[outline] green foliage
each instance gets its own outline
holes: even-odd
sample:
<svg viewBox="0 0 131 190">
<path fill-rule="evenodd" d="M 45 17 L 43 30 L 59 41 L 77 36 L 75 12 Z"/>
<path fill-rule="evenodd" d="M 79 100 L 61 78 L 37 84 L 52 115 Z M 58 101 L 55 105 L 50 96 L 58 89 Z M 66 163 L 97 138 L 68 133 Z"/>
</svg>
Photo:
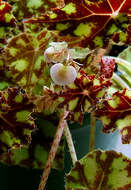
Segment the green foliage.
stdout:
<svg viewBox="0 0 131 190">
<path fill-rule="evenodd" d="M 36 84 L 40 78 L 42 76 L 45 65 L 46 64 L 44 58 L 43 53 L 45 49 L 48 44 L 48 42 L 52 37 L 51 35 L 54 33 L 50 33 L 46 29 L 38 34 L 36 38 L 31 35 L 32 34 L 25 33 L 21 33 L 21 34 L 17 36 L 12 38 L 9 42 L 5 50 L 6 54 L 6 64 L 8 65 L 12 75 L 15 82 L 22 87 L 23 87 L 28 90 Z"/>
<path fill-rule="evenodd" d="M 121 189 L 122 190 L 131 188 L 131 175 L 130 171 L 131 167 L 131 163 L 130 160 L 120 153 L 116 153 L 115 151 L 105 151 L 97 150 L 88 154 L 81 159 L 77 162 L 76 162 L 74 166 L 71 170 L 69 174 L 67 174 L 66 179 L 66 190 L 83 190 L 81 189 L 89 190 L 93 189 L 110 190 L 117 190 Z"/>
<path fill-rule="evenodd" d="M 57 128 L 63 129 L 66 121 L 82 123 L 84 114 L 91 113 L 96 115 L 103 125 L 103 132 L 108 133 L 119 129 L 121 134 L 123 143 L 131 143 L 131 58 L 130 54 L 131 50 L 131 24 L 130 19 L 131 15 L 130 0 L 100 0 L 96 1 L 88 0 L 57 0 L 8 0 L 7 2 L 0 0 L 0 155 L 1 162 L 10 165 L 18 165 L 28 167 L 41 169 L 45 167 L 45 172 L 50 165 L 46 167 L 46 162 Z M 90 153 L 76 163 L 66 178 L 66 190 L 94 189 L 113 190 L 123 190 L 131 188 L 131 178 L 130 173 L 131 161 L 122 155 L 113 151 L 104 151 L 98 150 Z M 70 84 L 63 82 L 61 86 L 55 84 L 52 80 L 50 74 L 50 69 L 56 63 L 61 63 L 64 68 L 71 68 L 77 73 L 76 79 Z M 59 147 L 53 164 L 53 168 L 58 169 L 63 169 L 64 165 L 64 138 L 62 138 L 61 143 Z M 128 47 L 116 57 L 108 56 L 113 43 L 119 45 L 123 44 Z M 53 52 L 46 56 L 47 51 L 49 47 L 53 48 Z M 64 79 L 64 69 L 59 74 Z M 59 135 L 54 138 L 59 140 L 59 139 Z M 56 143 L 53 147 L 58 147 Z M 117 70 L 116 74 L 113 69 Z M 63 113 L 67 113 L 65 117 Z M 71 146 L 70 142 L 67 143 Z"/>
</svg>

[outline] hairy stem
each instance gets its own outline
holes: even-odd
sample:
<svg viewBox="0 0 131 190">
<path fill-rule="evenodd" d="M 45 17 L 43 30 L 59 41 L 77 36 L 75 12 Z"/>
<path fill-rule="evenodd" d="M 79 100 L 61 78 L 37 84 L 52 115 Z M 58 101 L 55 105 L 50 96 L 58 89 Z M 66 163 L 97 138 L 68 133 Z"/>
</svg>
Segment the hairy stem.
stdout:
<svg viewBox="0 0 131 190">
<path fill-rule="evenodd" d="M 89 151 L 93 151 L 94 150 L 95 140 L 96 124 L 96 119 L 93 112 L 92 114 L 91 112 L 90 121 L 90 138 L 89 147 Z"/>
<path fill-rule="evenodd" d="M 54 138 L 52 146 L 48 156 L 48 160 L 47 160 L 43 174 L 41 180 L 41 182 L 40 182 L 38 190 L 42 190 L 44 189 L 49 175 L 52 165 L 54 159 L 56 154 L 56 152 L 58 148 L 63 132 L 64 128 L 66 125 L 66 121 L 65 119 L 68 114 L 68 113 L 66 110 L 61 116 L 58 127 L 56 133 L 55 137 Z"/>
<path fill-rule="evenodd" d="M 64 129 L 64 135 L 65 135 L 69 150 L 72 160 L 73 164 L 74 165 L 77 160 L 77 157 L 74 145 L 72 139 L 71 134 L 67 123 L 66 121 L 66 125 Z"/>
</svg>

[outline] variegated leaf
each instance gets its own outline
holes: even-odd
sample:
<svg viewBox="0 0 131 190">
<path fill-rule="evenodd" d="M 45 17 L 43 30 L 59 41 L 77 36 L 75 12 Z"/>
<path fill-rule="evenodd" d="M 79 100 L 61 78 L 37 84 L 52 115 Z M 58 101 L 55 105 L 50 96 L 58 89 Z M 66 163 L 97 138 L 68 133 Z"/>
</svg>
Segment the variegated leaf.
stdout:
<svg viewBox="0 0 131 190">
<path fill-rule="evenodd" d="M 35 85 L 38 81 L 42 75 L 45 66 L 45 62 L 43 54 L 46 47 L 47 47 L 48 43 L 53 37 L 53 33 L 46 30 L 44 30 L 38 34 L 36 38 L 30 34 L 24 33 L 21 34 L 11 39 L 8 44 L 5 51 L 6 51 L 6 57 L 7 67 L 8 65 L 12 75 L 12 76 L 15 82 L 26 89 L 31 90 L 31 87 L 35 86 Z"/>
<path fill-rule="evenodd" d="M 60 34 L 63 35 L 75 36 L 79 38 L 81 40 L 80 45 L 84 47 L 88 46 L 91 48 L 98 47 L 102 47 L 106 46 L 108 42 L 108 38 L 112 36 L 116 32 L 121 32 L 126 30 L 128 26 L 129 20 L 127 16 L 131 16 L 130 1 L 131 0 L 116 0 L 115 3 L 111 0 L 97 0 L 99 1 L 84 0 L 80 1 L 76 0 L 65 0 L 65 5 L 62 9 L 57 8 L 53 9 L 52 13 L 46 14 L 44 14 L 37 18 L 32 18 L 26 21 L 26 22 L 31 23 L 48 23 L 49 29 L 53 29 L 60 31 Z M 70 38 L 71 42 L 72 41 L 74 40 Z"/>
<path fill-rule="evenodd" d="M 109 151 L 95 150 L 85 156 L 77 162 L 76 162 L 74 166 L 71 170 L 69 174 L 67 174 L 66 179 L 66 190 L 118 190 L 130 190 L 131 188 L 131 171 L 130 173 L 131 167 L 131 160 L 129 159 L 125 156 L 120 153 L 118 153 L 114 151 Z"/>
<path fill-rule="evenodd" d="M 131 24 L 129 24 L 129 25 L 126 30 L 127 31 L 123 31 L 117 32 L 115 33 L 112 38 L 113 42 L 114 42 L 119 45 L 119 44 L 123 43 L 121 44 L 126 44 L 127 45 L 131 44 Z"/>
<path fill-rule="evenodd" d="M 23 1 L 6 0 L 10 3 L 14 5 L 12 5 L 13 7 L 13 13 L 17 19 L 17 20 L 22 21 L 24 19 L 30 18 L 30 17 L 34 16 L 38 16 L 42 13 L 46 11 L 51 9 L 51 8 L 59 6 L 60 2 L 60 0 L 52 0 L 54 1 L 48 0 L 21 0 Z"/>
<path fill-rule="evenodd" d="M 101 122 L 102 122 L 103 126 L 103 132 L 108 133 L 113 132 L 117 129 L 119 129 L 122 136 L 122 143 L 126 144 L 131 143 L 131 90 L 124 89 L 123 91 L 118 91 L 113 94 L 112 97 L 105 100 L 99 105 L 97 106 L 96 115 Z"/>
<path fill-rule="evenodd" d="M 14 22 L 16 21 L 14 16 L 12 15 L 11 10 L 12 9 L 11 5 L 6 2 L 5 2 L 1 0 L 0 3 L 0 25 L 3 24 L 8 24 L 6 25 L 12 24 L 16 23 Z"/>
<path fill-rule="evenodd" d="M 23 147 L 19 149 L 14 149 L 10 151 L 2 156 L 0 161 L 5 164 L 12 165 L 17 165 L 25 167 L 41 169 L 43 169 L 47 160 L 48 156 L 56 130 L 57 124 L 58 126 L 58 120 L 53 116 L 55 115 L 45 116 L 45 118 L 42 114 L 42 118 L 39 117 L 37 117 L 37 121 L 36 121 L 38 129 L 32 136 L 32 139 L 31 144 L 25 147 Z M 64 138 L 62 138 L 59 148 L 58 148 L 56 156 L 52 167 L 56 169 L 62 170 L 64 166 Z"/>
<path fill-rule="evenodd" d="M 70 112 L 69 116 L 69 120 L 73 121 L 77 121 L 82 122 L 83 118 L 85 112 L 89 112 L 95 109 L 96 104 L 105 96 L 106 92 L 106 88 L 110 86 L 112 83 L 107 79 L 106 79 L 102 76 L 98 77 L 95 75 L 86 75 L 85 72 L 81 71 L 78 75 L 75 81 L 71 84 L 67 86 L 66 86 L 64 90 L 59 92 L 58 96 L 61 102 L 59 105 L 59 107 L 64 107 L 65 105 Z"/>
<path fill-rule="evenodd" d="M 0 55 L 0 90 L 3 90 L 7 88 L 8 87 L 12 86 L 13 84 L 12 78 L 10 72 L 9 72 L 7 67 L 6 69 L 4 55 Z"/>
<path fill-rule="evenodd" d="M 21 92 L 19 88 L 9 88 L 8 90 L 2 91 L 0 93 L 0 154 L 6 152 L 12 148 L 17 148 L 27 144 L 31 142 L 31 132 L 34 131 L 35 127 L 34 121 L 32 117 L 30 115 L 32 111 L 33 107 L 33 104 L 29 102 L 29 100 L 26 95 Z"/>
</svg>

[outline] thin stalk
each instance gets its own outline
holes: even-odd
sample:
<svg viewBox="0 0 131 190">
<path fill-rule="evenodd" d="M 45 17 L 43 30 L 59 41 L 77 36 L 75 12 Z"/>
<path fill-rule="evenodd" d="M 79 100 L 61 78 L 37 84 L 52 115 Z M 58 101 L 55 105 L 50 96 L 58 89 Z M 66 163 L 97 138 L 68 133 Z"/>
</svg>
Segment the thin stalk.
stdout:
<svg viewBox="0 0 131 190">
<path fill-rule="evenodd" d="M 77 160 L 77 157 L 74 145 L 73 143 L 71 134 L 67 123 L 66 121 L 66 125 L 64 129 L 64 135 L 65 135 L 69 150 L 72 160 L 73 164 L 74 165 Z"/>
<path fill-rule="evenodd" d="M 96 119 L 93 112 L 92 114 L 91 112 L 90 121 L 90 138 L 89 147 L 89 151 L 93 151 L 94 149 L 95 143 L 95 139 L 96 125 Z"/>
<path fill-rule="evenodd" d="M 54 138 L 52 146 L 48 156 L 48 160 L 47 160 L 46 164 L 41 180 L 41 182 L 40 182 L 38 190 L 44 190 L 49 174 L 51 169 L 52 165 L 54 159 L 59 145 L 63 132 L 64 128 L 66 125 L 66 121 L 65 119 L 68 114 L 68 113 L 66 110 L 61 116 L 58 126 L 55 137 Z"/>
</svg>

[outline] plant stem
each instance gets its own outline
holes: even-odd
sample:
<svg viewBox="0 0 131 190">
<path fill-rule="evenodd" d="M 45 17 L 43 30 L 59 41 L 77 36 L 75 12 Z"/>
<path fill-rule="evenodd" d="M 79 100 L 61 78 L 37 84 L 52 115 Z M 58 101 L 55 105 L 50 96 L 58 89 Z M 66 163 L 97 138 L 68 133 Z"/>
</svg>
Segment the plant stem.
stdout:
<svg viewBox="0 0 131 190">
<path fill-rule="evenodd" d="M 94 150 L 95 140 L 96 124 L 96 119 L 93 112 L 92 114 L 91 112 L 90 121 L 90 140 L 89 147 L 89 151 L 93 151 Z"/>
<path fill-rule="evenodd" d="M 69 150 L 72 160 L 73 164 L 74 165 L 77 160 L 77 157 L 74 145 L 72 139 L 71 134 L 67 123 L 66 121 L 66 125 L 64 129 L 64 135 L 65 135 Z"/>
<path fill-rule="evenodd" d="M 66 121 L 65 119 L 68 114 L 68 112 L 66 111 L 61 115 L 60 119 L 56 133 L 55 137 L 54 138 L 52 146 L 48 156 L 48 160 L 47 160 L 43 174 L 41 180 L 41 182 L 40 182 L 38 190 L 42 190 L 44 189 L 49 175 L 52 165 L 54 159 L 56 154 L 56 152 L 58 148 L 63 132 L 64 128 L 66 125 Z"/>
</svg>

